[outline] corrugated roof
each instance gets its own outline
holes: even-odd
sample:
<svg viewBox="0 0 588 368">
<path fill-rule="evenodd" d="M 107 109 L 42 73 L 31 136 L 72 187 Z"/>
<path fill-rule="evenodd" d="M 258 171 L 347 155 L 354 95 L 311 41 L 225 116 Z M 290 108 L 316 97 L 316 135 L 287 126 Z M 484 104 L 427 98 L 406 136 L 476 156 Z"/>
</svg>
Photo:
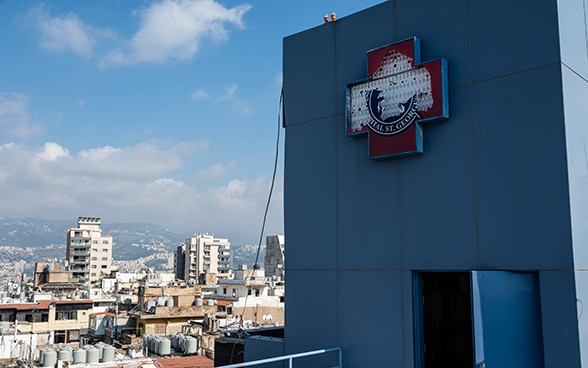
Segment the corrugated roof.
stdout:
<svg viewBox="0 0 588 368">
<path fill-rule="evenodd" d="M 176 357 L 166 358 L 154 360 L 155 366 L 159 368 L 214 368 L 214 361 L 206 357 L 202 356 L 187 356 L 183 357 Z"/>
</svg>

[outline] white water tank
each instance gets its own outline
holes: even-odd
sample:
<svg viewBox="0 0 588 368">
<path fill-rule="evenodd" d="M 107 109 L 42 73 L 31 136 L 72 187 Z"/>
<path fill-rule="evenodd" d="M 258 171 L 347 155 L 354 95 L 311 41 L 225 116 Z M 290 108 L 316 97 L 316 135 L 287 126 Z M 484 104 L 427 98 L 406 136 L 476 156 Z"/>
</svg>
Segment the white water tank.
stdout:
<svg viewBox="0 0 588 368">
<path fill-rule="evenodd" d="M 114 361 L 115 354 L 116 352 L 116 348 L 110 345 L 105 345 L 103 348 L 102 360 L 100 361 L 105 362 L 110 362 Z"/>
<path fill-rule="evenodd" d="M 184 349 L 183 349 L 185 354 L 195 354 L 197 351 L 197 341 L 194 337 L 189 336 L 185 338 L 184 343 Z"/>
<path fill-rule="evenodd" d="M 60 349 L 58 353 L 58 360 L 63 361 L 71 361 L 72 359 L 72 352 L 71 348 L 68 347 L 64 347 Z"/>
<path fill-rule="evenodd" d="M 43 360 L 43 367 L 51 367 L 51 368 L 55 367 L 55 366 L 57 362 L 57 352 L 51 349 L 50 349 L 45 352 Z"/>
<path fill-rule="evenodd" d="M 82 348 L 78 348 L 80 349 L 76 349 L 73 354 L 73 362 L 74 364 L 81 363 L 86 363 L 86 350 Z"/>
<path fill-rule="evenodd" d="M 171 355 L 171 342 L 168 338 L 164 338 L 160 340 L 159 339 L 158 348 L 158 355 L 163 356 L 167 356 Z"/>
<path fill-rule="evenodd" d="M 93 346 L 87 346 L 89 347 L 85 347 L 86 351 L 86 363 L 89 364 L 98 363 L 99 361 L 99 353 L 98 349 Z"/>
</svg>

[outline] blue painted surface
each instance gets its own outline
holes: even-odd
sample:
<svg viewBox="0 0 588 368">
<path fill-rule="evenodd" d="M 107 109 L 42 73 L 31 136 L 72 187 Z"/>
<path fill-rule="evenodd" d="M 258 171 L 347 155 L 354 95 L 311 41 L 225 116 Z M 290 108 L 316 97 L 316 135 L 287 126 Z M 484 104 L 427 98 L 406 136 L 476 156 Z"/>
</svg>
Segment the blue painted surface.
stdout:
<svg viewBox="0 0 588 368">
<path fill-rule="evenodd" d="M 415 348 L 410 281 L 405 276 L 413 271 L 442 270 L 526 270 L 539 272 L 545 347 L 545 367 L 580 367 L 575 282 L 582 283 L 577 291 L 587 295 L 584 276 L 572 277 L 577 268 L 588 264 L 588 234 L 575 224 L 586 224 L 585 182 L 567 168 L 581 168 L 586 117 L 584 81 L 575 77 L 584 73 L 585 35 L 580 35 L 582 16 L 569 16 L 585 5 L 576 1 L 537 0 L 533 3 L 531 12 L 527 2 L 462 0 L 394 0 L 284 39 L 284 80 L 286 137 L 285 168 L 285 234 L 288 239 L 287 262 L 286 353 L 338 345 L 344 349 L 344 366 L 353 366 L 362 356 L 389 355 L 389 366 L 412 366 Z M 365 77 L 365 51 L 412 36 L 422 39 L 423 60 L 444 56 L 449 66 L 450 120 L 424 127 L 424 155 L 377 161 L 367 159 L 367 139 L 345 137 L 345 85 Z M 346 324 L 354 326 L 360 312 L 349 305 L 359 299 L 378 300 L 380 295 L 401 300 L 402 308 L 391 308 L 386 318 L 403 321 L 402 333 L 389 336 L 387 352 L 366 336 L 354 338 Z M 360 286 L 351 279 L 390 273 L 403 275 L 401 283 L 363 282 L 362 292 L 352 301 L 341 288 L 342 280 L 354 291 Z M 307 320 L 318 305 L 329 309 L 315 326 Z M 562 85 L 562 58 L 567 58 L 575 69 L 564 66 Z M 573 24 L 562 26 L 568 18 Z"/>
<path fill-rule="evenodd" d="M 560 56 L 558 31 L 557 0 L 546 0 L 534 1 L 531 8 L 529 3 L 524 1 L 495 0 L 493 1 L 470 1 L 471 43 L 473 82 L 479 81 L 506 75 L 559 62 Z"/>
<path fill-rule="evenodd" d="M 331 164 L 336 158 L 336 138 L 335 134 L 337 127 L 335 118 L 319 120 L 316 124 L 302 124 L 288 128 L 285 145 L 285 154 L 291 158 L 286 161 L 285 176 L 285 194 L 284 203 L 291 208 L 285 215 L 285 231 L 290 234 L 289 239 L 295 243 L 297 248 L 286 260 L 286 269 L 308 268 L 323 269 L 333 269 L 336 265 L 336 219 L 335 215 L 337 206 L 336 191 L 336 167 Z M 300 198 L 304 198 L 305 206 L 298 206 Z M 304 141 L 305 148 L 301 149 L 296 143 Z"/>
<path fill-rule="evenodd" d="M 442 56 L 450 61 L 449 83 L 453 86 L 466 84 L 470 81 L 468 25 L 468 0 L 453 0 L 443 1 L 416 0 L 412 1 L 398 1 L 396 6 L 397 14 L 402 15 L 397 18 L 398 40 L 417 35 L 421 40 L 422 46 L 422 60 L 428 60 Z"/>
<path fill-rule="evenodd" d="M 540 368 L 544 367 L 542 330 L 538 282 L 535 274 L 495 271 L 473 271 L 472 278 L 473 310 L 476 360 L 476 364 L 484 363 L 484 368 Z"/>
<path fill-rule="evenodd" d="M 569 269 L 573 268 L 570 228 L 564 120 L 561 91 L 560 66 L 554 65 L 476 84 L 473 88 L 476 155 L 477 190 L 481 268 L 500 269 Z M 541 86 L 551 86 L 550 93 L 545 88 L 537 89 L 537 93 L 532 93 L 538 80 Z M 514 104 L 522 108 L 510 108 Z"/>
<path fill-rule="evenodd" d="M 472 153 L 474 148 L 471 138 L 472 132 L 470 97 L 470 88 L 453 88 L 449 96 L 452 114 L 450 120 L 425 127 L 425 153 L 417 157 L 409 157 L 397 161 L 399 168 L 400 213 L 402 221 L 402 261 L 405 268 L 412 269 L 472 269 L 478 267 L 478 255 L 476 241 L 475 177 L 472 171 L 474 164 Z"/>
<path fill-rule="evenodd" d="M 576 325 L 580 321 L 580 326 L 586 322 L 583 316 L 578 322 L 578 315 L 576 307 L 576 289 L 574 283 L 574 271 L 546 271 L 539 273 L 539 279 L 541 303 L 541 307 L 544 344 L 545 367 L 574 367 L 585 366 L 580 364 L 580 358 L 578 344 L 562 344 L 561 341 L 575 341 L 578 337 L 578 329 Z M 580 347 L 584 349 L 585 343 L 581 343 Z M 582 297 L 579 293 L 578 298 Z"/>
</svg>

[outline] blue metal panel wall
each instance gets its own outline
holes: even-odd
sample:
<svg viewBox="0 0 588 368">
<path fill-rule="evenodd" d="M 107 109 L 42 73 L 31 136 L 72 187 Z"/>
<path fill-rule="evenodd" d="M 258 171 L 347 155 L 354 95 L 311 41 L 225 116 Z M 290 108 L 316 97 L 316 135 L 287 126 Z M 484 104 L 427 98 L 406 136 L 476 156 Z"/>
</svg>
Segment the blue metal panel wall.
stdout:
<svg viewBox="0 0 588 368">
<path fill-rule="evenodd" d="M 285 186 L 285 232 L 289 245 L 286 251 L 287 272 L 286 353 L 338 345 L 343 348 L 346 366 L 413 366 L 413 350 L 411 270 L 536 270 L 548 272 L 574 272 L 566 152 L 566 133 L 562 87 L 557 1 L 551 0 L 528 2 L 464 0 L 398 0 L 386 2 L 360 13 L 284 38 L 284 78 L 286 141 Z M 421 38 L 423 61 L 445 56 L 449 64 L 450 120 L 424 127 L 424 155 L 377 161 L 367 159 L 367 138 L 345 136 L 345 84 L 366 77 L 366 51 L 412 36 Z M 574 286 L 540 282 L 543 310 L 546 367 L 578 367 L 579 354 L 577 327 L 561 316 L 575 308 Z M 357 319 L 377 306 L 385 318 L 367 318 L 385 342 L 369 339 Z M 308 318 L 323 309 L 320 318 Z M 561 282 L 574 282 L 569 278 L 561 277 Z M 556 328 L 553 320 L 564 323 Z"/>
</svg>

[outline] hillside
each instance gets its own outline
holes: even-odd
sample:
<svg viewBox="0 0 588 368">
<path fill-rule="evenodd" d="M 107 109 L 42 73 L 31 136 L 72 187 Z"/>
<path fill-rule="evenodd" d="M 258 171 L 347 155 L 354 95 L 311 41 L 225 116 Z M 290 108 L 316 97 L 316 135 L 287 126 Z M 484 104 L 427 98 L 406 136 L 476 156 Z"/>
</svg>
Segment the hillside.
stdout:
<svg viewBox="0 0 588 368">
<path fill-rule="evenodd" d="M 5 261 L 10 262 L 24 261 L 28 264 L 55 259 L 59 260 L 65 258 L 65 246 L 67 229 L 77 225 L 75 220 L 50 220 L 35 218 L 19 218 L 1 217 L 0 222 L 0 251 Z M 149 258 L 154 254 L 175 252 L 176 248 L 191 234 L 181 234 L 175 233 L 161 226 L 147 223 L 109 223 L 103 222 L 101 226 L 104 234 L 109 234 L 113 236 L 113 258 L 117 261 L 128 261 Z M 232 241 L 234 265 L 244 264 L 253 267 L 258 246 L 237 244 Z M 265 247 L 262 247 L 258 264 L 263 264 L 263 258 L 265 254 Z M 151 262 L 148 266 L 158 269 L 161 262 Z"/>
</svg>

